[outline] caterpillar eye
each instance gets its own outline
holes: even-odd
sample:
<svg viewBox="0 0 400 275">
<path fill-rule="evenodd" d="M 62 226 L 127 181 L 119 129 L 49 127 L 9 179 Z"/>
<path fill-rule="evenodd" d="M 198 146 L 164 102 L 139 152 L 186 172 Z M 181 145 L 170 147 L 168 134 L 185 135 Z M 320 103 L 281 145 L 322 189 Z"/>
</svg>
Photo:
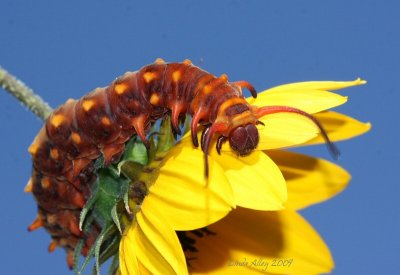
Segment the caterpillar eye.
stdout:
<svg viewBox="0 0 400 275">
<path fill-rule="evenodd" d="M 259 136 L 257 128 L 254 124 L 248 124 L 243 126 L 240 126 L 232 130 L 229 136 L 229 141 L 231 148 L 235 151 L 241 156 L 247 155 L 248 154 L 257 147 L 259 140 Z"/>
</svg>

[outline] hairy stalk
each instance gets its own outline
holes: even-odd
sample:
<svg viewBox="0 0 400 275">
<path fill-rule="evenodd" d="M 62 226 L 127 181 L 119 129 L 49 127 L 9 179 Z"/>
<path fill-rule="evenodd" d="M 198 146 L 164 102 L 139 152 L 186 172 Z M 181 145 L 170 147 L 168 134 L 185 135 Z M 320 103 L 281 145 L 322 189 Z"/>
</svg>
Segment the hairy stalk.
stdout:
<svg viewBox="0 0 400 275">
<path fill-rule="evenodd" d="M 28 87 L 21 81 L 0 66 L 0 86 L 5 90 L 15 97 L 33 113 L 40 118 L 44 120 L 49 116 L 53 109 L 39 96 L 33 92 L 33 90 Z"/>
</svg>

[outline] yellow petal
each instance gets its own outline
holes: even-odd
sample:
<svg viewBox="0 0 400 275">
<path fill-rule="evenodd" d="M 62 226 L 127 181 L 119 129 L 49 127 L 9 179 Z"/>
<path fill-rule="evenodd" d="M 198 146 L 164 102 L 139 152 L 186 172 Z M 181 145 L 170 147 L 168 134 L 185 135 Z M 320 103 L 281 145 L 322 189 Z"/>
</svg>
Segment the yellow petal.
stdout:
<svg viewBox="0 0 400 275">
<path fill-rule="evenodd" d="M 169 226 L 168 222 L 159 210 L 146 206 L 146 211 L 143 210 L 135 215 L 137 223 L 132 224 L 122 238 L 120 246 L 120 252 L 121 270 L 122 274 L 187 274 L 187 267 L 185 258 L 179 241 L 174 230 Z M 146 199 L 145 201 L 143 205 L 146 205 Z"/>
<path fill-rule="evenodd" d="M 263 92 L 277 92 L 275 91 L 283 92 L 287 91 L 318 90 L 324 91 L 328 90 L 329 91 L 341 89 L 365 84 L 367 82 L 359 78 L 353 81 L 312 81 L 292 83 L 282 85 L 271 88 Z"/>
<path fill-rule="evenodd" d="M 349 139 L 354 137 L 365 133 L 370 130 L 372 124 L 361 122 L 350 117 L 336 112 L 331 111 L 328 111 L 315 114 L 314 115 L 319 121 L 327 132 L 329 137 L 333 141 L 339 141 Z M 323 137 L 319 136 L 315 138 L 308 141 L 303 145 L 317 144 L 324 143 Z"/>
<path fill-rule="evenodd" d="M 365 84 L 366 81 L 359 79 L 352 81 L 339 82 L 331 81 L 319 81 L 303 82 L 286 84 L 271 88 L 259 93 L 257 99 L 248 98 L 248 103 L 258 106 L 262 106 L 281 105 L 294 107 L 310 113 L 315 113 L 335 107 L 346 102 L 348 98 L 337 94 L 328 92 L 329 91 Z"/>
<path fill-rule="evenodd" d="M 232 187 L 236 205 L 257 210 L 278 210 L 283 208 L 283 204 L 287 198 L 286 183 L 278 167 L 267 155 L 262 152 L 255 151 L 245 157 L 239 157 L 235 154 L 230 152 L 223 152 L 221 156 L 215 153 L 210 156 L 221 165 Z"/>
<path fill-rule="evenodd" d="M 187 274 L 186 260 L 177 236 L 174 230 L 170 227 L 169 222 L 162 214 L 161 210 L 146 204 L 146 200 L 143 205 L 144 207 L 141 212 L 136 215 L 138 224 L 141 230 L 136 238 L 140 241 L 143 254 L 138 256 L 139 261 L 149 270 L 151 274 Z"/>
<path fill-rule="evenodd" d="M 190 274 L 245 274 L 249 271 L 254 270 L 277 274 L 316 274 L 329 272 L 333 267 L 333 261 L 328 248 L 315 230 L 299 215 L 295 211 L 285 210 L 273 212 L 259 211 L 237 208 L 222 220 L 208 227 L 216 235 L 206 235 L 201 238 L 197 238 L 195 246 L 199 252 L 190 254 L 194 259 L 190 261 Z M 275 266 L 280 262 L 281 266 Z"/>
<path fill-rule="evenodd" d="M 290 147 L 296 145 L 301 144 L 311 139 L 315 138 L 318 134 L 319 130 L 311 120 L 305 117 L 296 114 L 284 113 L 277 114 L 269 115 L 260 119 L 266 126 L 258 125 L 260 141 L 257 150 L 262 150 L 282 148 Z"/>
<path fill-rule="evenodd" d="M 119 246 L 119 265 L 120 271 L 122 275 L 128 275 L 139 274 L 139 268 L 138 266 L 136 252 L 131 244 L 132 242 L 132 237 L 123 236 Z"/>
<path fill-rule="evenodd" d="M 295 209 L 300 209 L 326 200 L 334 196 L 345 189 L 351 177 L 343 168 L 327 161 L 291 152 L 278 150 L 276 151 L 268 151 L 267 153 L 271 158 L 279 167 L 286 179 L 288 191 L 288 199 L 285 205 L 286 208 Z"/>
<path fill-rule="evenodd" d="M 265 92 L 258 95 L 257 99 L 248 101 L 253 105 L 260 106 L 288 106 L 300 109 L 308 113 L 314 113 L 329 109 L 343 104 L 347 101 L 347 97 L 341 96 L 341 95 L 325 91 L 315 90 L 273 90 L 271 91 Z"/>
<path fill-rule="evenodd" d="M 235 206 L 235 202 L 232 189 L 220 165 L 211 159 L 209 159 L 210 169 L 210 173 L 207 181 L 204 176 L 204 160 L 202 151 L 185 145 L 186 144 L 182 143 L 173 148 L 165 164 L 160 170 L 160 174 L 155 183 L 150 189 L 150 194 L 146 197 L 145 202 L 156 208 L 163 209 L 164 214 L 167 218 L 169 224 L 176 230 L 190 230 L 203 227 L 222 218 Z"/>
<path fill-rule="evenodd" d="M 132 243 L 135 243 L 134 233 L 136 228 L 136 224 L 135 226 L 132 225 L 130 229 L 128 231 L 122 238 L 120 243 L 119 252 L 120 271 L 122 275 L 130 275 L 139 274 L 139 269 L 137 261 L 137 252 Z"/>
</svg>

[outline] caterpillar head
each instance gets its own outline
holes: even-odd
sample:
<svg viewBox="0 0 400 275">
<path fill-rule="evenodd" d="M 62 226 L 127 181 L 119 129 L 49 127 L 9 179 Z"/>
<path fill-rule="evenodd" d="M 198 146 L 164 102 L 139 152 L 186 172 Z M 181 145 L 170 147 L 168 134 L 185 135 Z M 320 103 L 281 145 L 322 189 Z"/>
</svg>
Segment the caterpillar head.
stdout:
<svg viewBox="0 0 400 275">
<path fill-rule="evenodd" d="M 259 140 L 259 136 L 257 128 L 254 124 L 245 124 L 247 125 L 242 125 L 235 128 L 231 131 L 228 138 L 229 140 L 230 147 L 241 156 L 247 155 L 253 150 L 257 147 Z M 218 146 L 217 142 L 217 149 L 219 152 L 222 144 Z"/>
</svg>

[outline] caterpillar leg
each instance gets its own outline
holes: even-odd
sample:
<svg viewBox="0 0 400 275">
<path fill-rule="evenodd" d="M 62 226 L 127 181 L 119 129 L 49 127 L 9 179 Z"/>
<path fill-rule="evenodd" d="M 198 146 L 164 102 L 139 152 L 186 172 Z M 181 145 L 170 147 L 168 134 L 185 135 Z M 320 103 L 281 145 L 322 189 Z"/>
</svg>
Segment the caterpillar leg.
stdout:
<svg viewBox="0 0 400 275">
<path fill-rule="evenodd" d="M 201 139 L 201 148 L 204 152 L 205 141 L 205 137 L 207 136 L 211 126 L 207 126 L 202 132 Z"/>
<path fill-rule="evenodd" d="M 205 169 L 205 177 L 208 178 L 209 172 L 208 155 L 209 149 L 213 135 L 216 133 L 225 131 L 227 129 L 227 125 L 224 123 L 215 123 L 203 130 L 201 142 L 203 153 L 204 151 Z M 221 146 L 222 146 L 223 139 L 219 138 L 216 147 L 217 145 L 217 151 L 219 151 Z"/>
<path fill-rule="evenodd" d="M 201 119 L 205 117 L 206 115 L 206 113 L 202 111 L 201 107 L 195 114 L 194 113 L 192 118 L 191 125 L 191 133 L 192 141 L 194 146 L 197 147 L 199 146 L 198 142 L 197 133 L 197 126 Z"/>
<path fill-rule="evenodd" d="M 125 144 L 123 143 L 121 144 L 109 144 L 107 145 L 101 150 L 104 158 L 104 165 L 107 166 L 113 162 L 119 159 L 123 152 L 125 147 Z"/>
<path fill-rule="evenodd" d="M 228 138 L 222 135 L 220 135 L 217 140 L 217 143 L 216 148 L 219 155 L 221 155 L 221 152 L 222 144 L 227 141 Z"/>
<path fill-rule="evenodd" d="M 183 134 L 182 133 L 181 130 L 179 126 L 179 119 L 182 113 L 183 115 L 184 113 L 184 108 L 185 108 L 184 104 L 180 103 L 178 103 L 174 105 L 171 111 L 171 121 L 172 127 L 175 133 L 179 135 Z"/>
<path fill-rule="evenodd" d="M 145 125 L 146 117 L 143 115 L 139 115 L 141 116 L 136 117 L 133 119 L 132 120 L 132 125 L 134 128 L 137 134 L 148 150 L 149 148 L 149 143 L 146 139 L 145 129 Z"/>
</svg>

